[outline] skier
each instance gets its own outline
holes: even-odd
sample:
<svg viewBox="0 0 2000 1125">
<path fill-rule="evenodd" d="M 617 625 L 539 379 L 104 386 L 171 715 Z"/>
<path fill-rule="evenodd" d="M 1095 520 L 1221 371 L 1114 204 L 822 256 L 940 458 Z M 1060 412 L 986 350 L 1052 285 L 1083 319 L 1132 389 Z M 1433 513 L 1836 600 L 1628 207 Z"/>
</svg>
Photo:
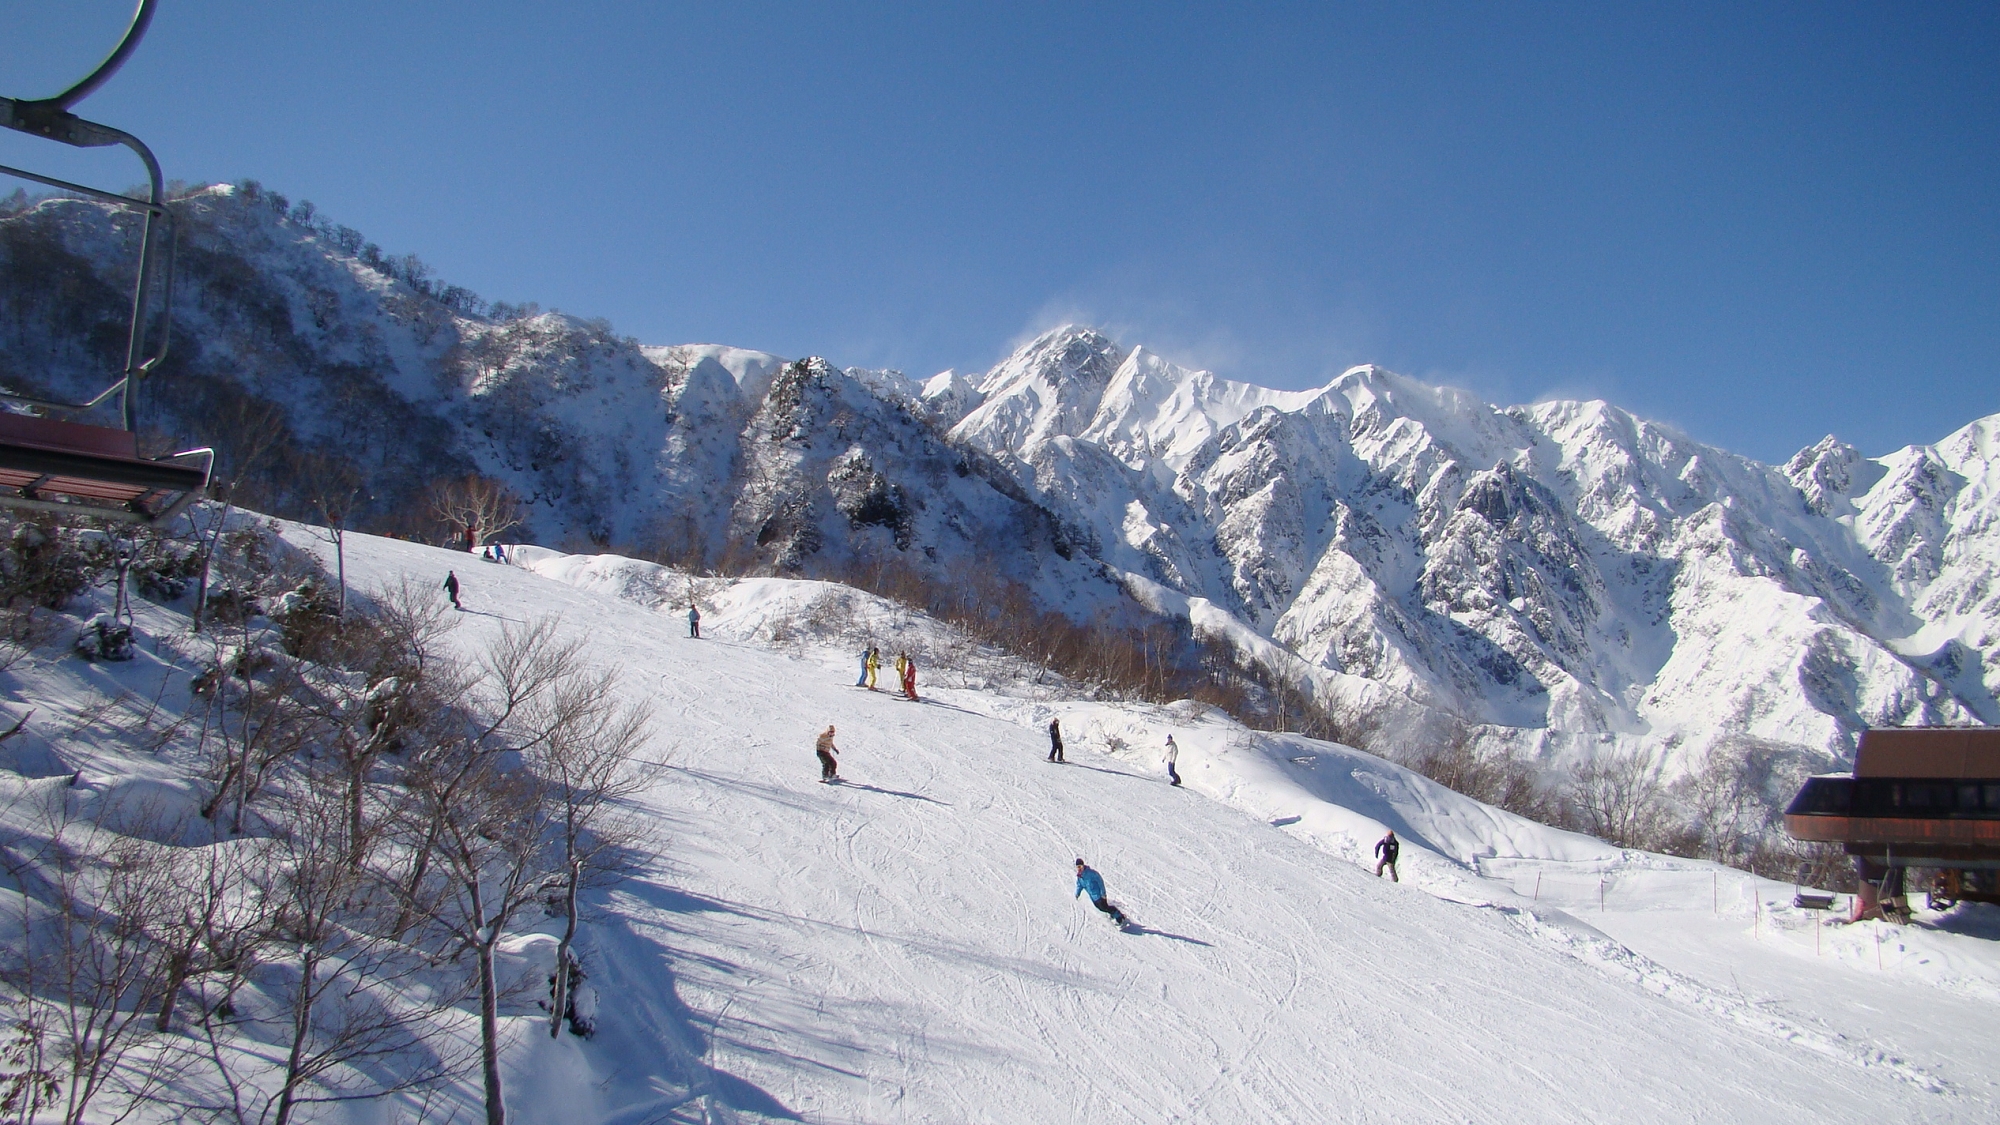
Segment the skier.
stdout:
<svg viewBox="0 0 2000 1125">
<path fill-rule="evenodd" d="M 834 744 L 835 727 L 831 724 L 818 738 L 816 744 L 816 754 L 820 761 L 822 769 L 822 783 L 830 783 L 838 780 L 837 773 L 837 748 Z"/>
<path fill-rule="evenodd" d="M 1116 906 L 1108 901 L 1104 883 L 1100 875 L 1088 866 L 1081 857 L 1075 860 L 1076 878 L 1076 892 L 1073 897 L 1087 893 L 1096 908 L 1107 915 L 1121 928 L 1129 923 L 1127 916 Z"/>
<path fill-rule="evenodd" d="M 877 679 L 881 665 L 878 648 L 870 646 L 865 660 L 866 686 L 871 691 L 879 690 L 877 686 Z"/>
<path fill-rule="evenodd" d="M 1179 786 L 1183 783 L 1177 772 L 1176 767 L 1178 748 L 1173 735 L 1169 734 L 1166 739 L 1164 751 L 1164 759 L 1167 772 L 1173 786 Z"/>
<path fill-rule="evenodd" d="M 869 658 L 873 648 L 865 648 L 859 655 L 859 672 L 855 686 L 862 687 L 867 686 Z"/>
<path fill-rule="evenodd" d="M 493 548 L 495 556 L 497 562 L 504 563 L 508 561 L 505 551 L 504 544 L 495 544 Z"/>
<path fill-rule="evenodd" d="M 1052 719 L 1048 729 L 1051 746 L 1047 760 L 1052 762 L 1065 763 L 1064 749 L 1059 724 L 1059 719 Z"/>
<path fill-rule="evenodd" d="M 901 659 L 901 667 L 902 689 L 906 698 L 911 701 L 919 701 L 916 690 L 917 664 L 913 657 L 909 657 L 906 653 Z"/>
<path fill-rule="evenodd" d="M 454 571 L 448 571 L 448 575 L 442 586 L 447 593 L 454 609 L 462 611 L 463 607 L 459 599 L 460 585 Z"/>
<path fill-rule="evenodd" d="M 1400 882 L 1396 866 L 1399 849 L 1399 841 L 1391 829 L 1375 846 L 1374 851 L 1379 860 L 1375 868 L 1375 874 L 1378 879 L 1386 865 L 1394 882 Z"/>
<path fill-rule="evenodd" d="M 689 631 L 690 639 L 700 639 L 700 615 L 697 607 L 691 604 L 687 616 Z"/>
</svg>

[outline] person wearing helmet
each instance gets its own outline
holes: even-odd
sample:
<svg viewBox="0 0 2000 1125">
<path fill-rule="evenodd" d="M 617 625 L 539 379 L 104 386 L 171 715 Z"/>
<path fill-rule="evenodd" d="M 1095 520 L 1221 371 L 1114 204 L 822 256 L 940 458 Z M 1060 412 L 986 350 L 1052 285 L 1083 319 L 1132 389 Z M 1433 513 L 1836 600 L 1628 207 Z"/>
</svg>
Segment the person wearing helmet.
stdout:
<svg viewBox="0 0 2000 1125">
<path fill-rule="evenodd" d="M 1118 907 L 1108 901 L 1105 885 L 1100 875 L 1086 864 L 1082 857 L 1075 860 L 1076 880 L 1076 891 L 1073 898 L 1087 893 L 1093 906 L 1110 917 L 1114 923 L 1122 928 L 1128 924 L 1129 919 Z"/>
</svg>

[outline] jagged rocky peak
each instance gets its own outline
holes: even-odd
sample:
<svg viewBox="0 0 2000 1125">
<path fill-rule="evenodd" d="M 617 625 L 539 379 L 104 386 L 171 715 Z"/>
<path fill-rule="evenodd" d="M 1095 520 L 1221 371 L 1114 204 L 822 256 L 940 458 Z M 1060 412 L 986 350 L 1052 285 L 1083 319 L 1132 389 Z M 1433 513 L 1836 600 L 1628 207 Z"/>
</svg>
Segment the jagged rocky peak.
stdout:
<svg viewBox="0 0 2000 1125">
<path fill-rule="evenodd" d="M 1814 445 L 1795 454 L 1784 466 L 1783 473 L 1801 492 L 1810 510 L 1819 515 L 1837 517 L 1854 513 L 1853 498 L 1867 492 L 1882 476 L 1885 470 L 1879 463 L 1866 459 L 1859 450 L 1829 434 Z"/>
<path fill-rule="evenodd" d="M 918 399 L 940 423 L 948 427 L 955 424 L 985 400 L 971 380 L 955 370 L 948 369 L 923 382 Z"/>
<path fill-rule="evenodd" d="M 1016 374 L 1040 378 L 1053 385 L 1075 383 L 1100 391 L 1108 384 L 1124 360 L 1125 354 L 1116 342 L 1093 329 L 1077 325 L 1065 325 L 1045 333 L 1018 351 L 993 371 L 983 389 L 990 394 Z"/>
<path fill-rule="evenodd" d="M 1530 494 L 1526 484 L 1516 473 L 1509 463 L 1501 460 L 1492 470 L 1475 474 L 1469 479 L 1457 505 L 1459 509 L 1473 512 L 1495 527 L 1505 527 L 1521 514 L 1546 510 L 1549 506 Z"/>
<path fill-rule="evenodd" d="M 1020 455 L 1055 436 L 1078 434 L 1087 426 L 1126 355 L 1116 343 L 1095 330 L 1070 324 L 1046 333 L 1018 350 L 991 371 L 977 388 L 985 400 L 958 424 L 954 436 L 991 453 Z"/>
</svg>

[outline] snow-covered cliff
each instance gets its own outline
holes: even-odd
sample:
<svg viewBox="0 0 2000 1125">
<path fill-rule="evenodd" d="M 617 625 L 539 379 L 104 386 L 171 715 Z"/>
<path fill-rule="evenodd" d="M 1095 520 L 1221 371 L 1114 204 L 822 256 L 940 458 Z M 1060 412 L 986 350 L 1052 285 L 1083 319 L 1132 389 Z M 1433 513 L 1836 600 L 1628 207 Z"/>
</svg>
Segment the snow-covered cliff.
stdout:
<svg viewBox="0 0 2000 1125">
<path fill-rule="evenodd" d="M 1830 438 L 1778 470 L 1706 445 L 1601 402 L 1549 402 L 1505 409 L 1363 365 L 1312 391 L 1285 393 L 1229 382 L 1072 326 L 1035 340 L 974 384 L 978 404 L 955 423 L 951 438 L 996 457 L 1052 512 L 1092 531 L 1095 550 L 1114 566 L 1219 607 L 1314 665 L 1327 692 L 1358 707 L 1386 688 L 1417 708 L 1486 724 L 1486 733 L 1558 755 L 1608 743 L 1673 750 L 1753 743 L 1837 758 L 1866 725 L 2000 722 L 2000 595 L 1995 585 L 1998 416 L 1978 421 L 1939 443 L 1872 460 Z"/>
</svg>

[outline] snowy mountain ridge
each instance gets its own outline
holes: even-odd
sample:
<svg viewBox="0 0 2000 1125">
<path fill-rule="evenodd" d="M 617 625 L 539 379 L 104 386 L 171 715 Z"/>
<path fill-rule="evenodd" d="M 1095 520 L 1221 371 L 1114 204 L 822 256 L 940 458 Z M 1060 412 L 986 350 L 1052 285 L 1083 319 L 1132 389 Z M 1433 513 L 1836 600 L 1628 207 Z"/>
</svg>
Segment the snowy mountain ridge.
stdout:
<svg viewBox="0 0 2000 1125">
<path fill-rule="evenodd" d="M 996 574 L 1078 620 L 1137 601 L 1187 616 L 1317 693 L 1353 730 L 1409 742 L 1469 736 L 1556 762 L 1609 749 L 1662 754 L 1678 770 L 1715 748 L 1819 769 L 1850 751 L 1856 731 L 1880 724 L 2000 722 L 1998 414 L 1937 442 L 1870 459 L 1831 437 L 1776 468 L 1708 446 L 1600 401 L 1498 407 L 1365 364 L 1307 391 L 1277 391 L 1192 370 L 1075 325 L 1044 333 L 983 374 L 945 372 L 926 380 L 715 345 L 642 346 L 597 321 L 514 309 L 491 317 L 425 282 L 419 262 L 391 259 L 269 193 L 215 186 L 185 196 L 176 353 L 147 396 L 153 426 L 221 445 L 225 472 L 278 482 L 254 503 L 306 515 L 315 474 L 335 463 L 370 483 L 381 518 L 416 508 L 428 480 L 475 471 L 504 482 L 527 501 L 527 536 L 566 549 L 618 548 L 703 566 L 834 578 L 899 566 L 934 584 Z M 101 377 L 104 327 L 122 314 L 116 277 L 131 223 L 93 204 L 49 199 L 0 218 L 0 380 L 46 390 L 77 390 Z M 66 291 L 26 282 L 36 261 L 64 270 Z"/>
<path fill-rule="evenodd" d="M 1748 740 L 1839 756 L 1862 726 L 2000 721 L 2000 592 L 1994 584 L 1994 415 L 1939 442 L 1872 460 L 1830 438 L 1779 470 L 1703 444 L 1602 402 L 1557 401 L 1503 409 L 1370 366 L 1353 367 L 1317 390 L 1281 393 L 1215 378 L 1072 325 L 1041 337 L 990 372 L 951 436 L 997 457 L 1051 510 L 1099 532 L 1095 547 L 1112 564 L 1222 608 L 1321 669 L 1333 694 L 1384 685 L 1420 706 L 1523 732 L 1537 750 L 1561 752 L 1591 741 L 1681 746 Z"/>
</svg>

